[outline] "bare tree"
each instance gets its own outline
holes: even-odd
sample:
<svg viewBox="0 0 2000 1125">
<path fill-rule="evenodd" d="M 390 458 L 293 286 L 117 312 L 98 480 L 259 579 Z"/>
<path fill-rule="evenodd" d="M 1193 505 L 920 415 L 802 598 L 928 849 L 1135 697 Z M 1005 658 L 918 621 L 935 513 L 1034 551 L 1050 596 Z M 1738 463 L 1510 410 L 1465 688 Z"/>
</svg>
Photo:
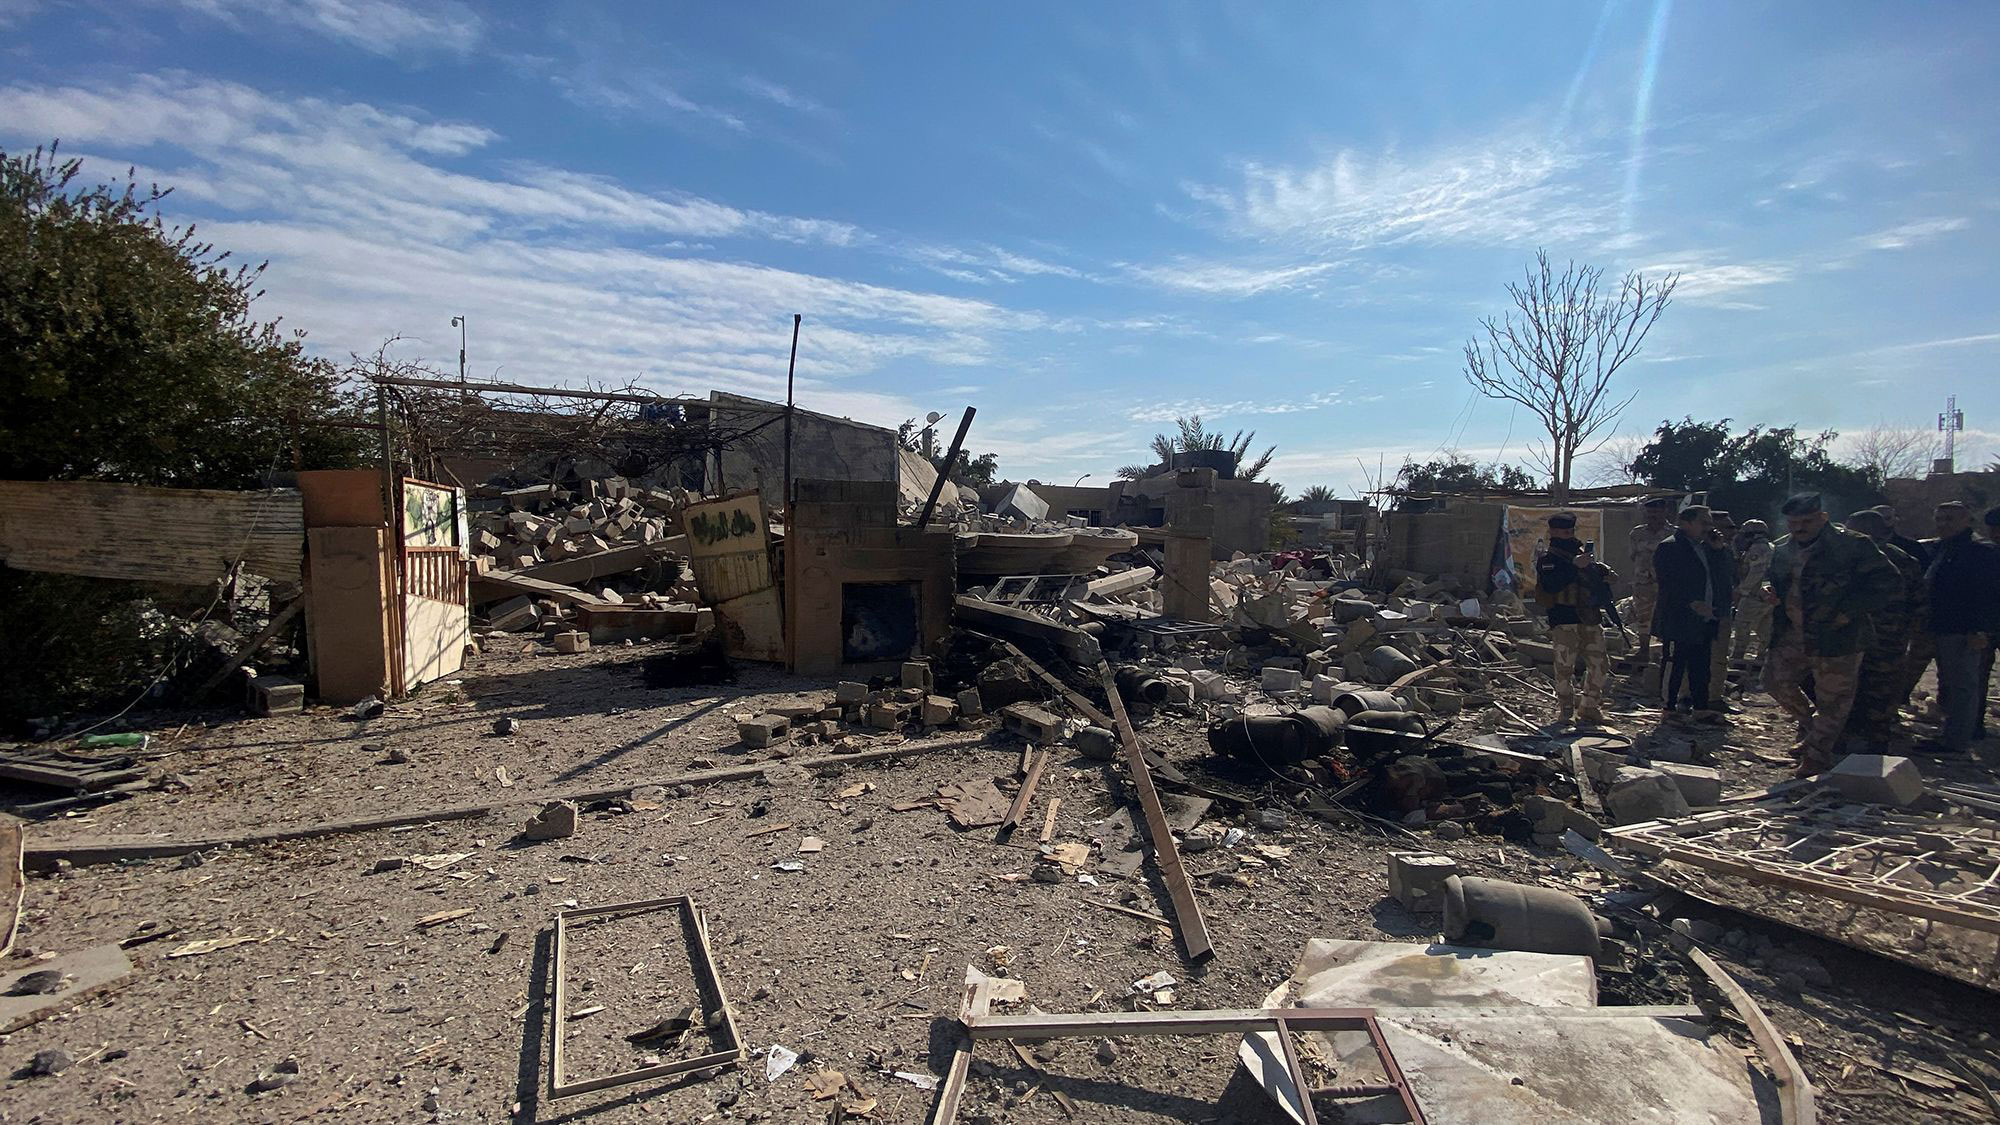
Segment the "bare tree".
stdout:
<svg viewBox="0 0 2000 1125">
<path fill-rule="evenodd" d="M 1649 436 L 1625 434 L 1613 437 L 1601 444 L 1585 461 L 1583 479 L 1589 485 L 1602 487 L 1640 483 L 1640 477 L 1634 468 L 1634 462 L 1650 440 Z"/>
<path fill-rule="evenodd" d="M 1485 397 L 1517 403 L 1533 412 L 1548 437 L 1530 452 L 1534 462 L 1548 473 L 1555 502 L 1566 501 L 1576 457 L 1594 452 L 1602 442 L 1593 440 L 1615 421 L 1634 396 L 1617 397 L 1610 386 L 1619 368 L 1637 353 L 1647 334 L 1667 306 L 1680 275 L 1653 280 L 1628 272 L 1611 291 L 1602 286 L 1603 269 L 1570 263 L 1558 274 L 1545 251 L 1538 252 L 1535 266 L 1525 271 L 1525 283 L 1506 286 L 1515 307 L 1498 320 L 1489 317 L 1481 322 L 1484 340 L 1469 340 L 1465 347 L 1465 376 Z"/>
<path fill-rule="evenodd" d="M 1934 459 L 1941 455 L 1942 445 L 1938 433 L 1931 428 L 1898 426 L 1878 422 L 1855 439 L 1847 462 L 1867 473 L 1876 485 L 1894 478 L 1917 478 L 1927 474 Z"/>
</svg>

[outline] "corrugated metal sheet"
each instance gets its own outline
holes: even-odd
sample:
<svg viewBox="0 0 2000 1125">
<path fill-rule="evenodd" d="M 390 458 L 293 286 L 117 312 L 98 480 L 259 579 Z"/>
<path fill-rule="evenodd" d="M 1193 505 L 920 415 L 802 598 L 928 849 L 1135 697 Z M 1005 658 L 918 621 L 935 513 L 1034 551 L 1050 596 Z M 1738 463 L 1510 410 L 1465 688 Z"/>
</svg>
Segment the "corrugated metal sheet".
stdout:
<svg viewBox="0 0 2000 1125">
<path fill-rule="evenodd" d="M 205 584 L 222 577 L 239 558 L 248 571 L 276 580 L 299 581 L 302 573 L 303 511 L 297 490 L 244 492 L 163 488 L 99 482 L 0 482 L 0 562 L 17 569 L 168 583 Z"/>
</svg>

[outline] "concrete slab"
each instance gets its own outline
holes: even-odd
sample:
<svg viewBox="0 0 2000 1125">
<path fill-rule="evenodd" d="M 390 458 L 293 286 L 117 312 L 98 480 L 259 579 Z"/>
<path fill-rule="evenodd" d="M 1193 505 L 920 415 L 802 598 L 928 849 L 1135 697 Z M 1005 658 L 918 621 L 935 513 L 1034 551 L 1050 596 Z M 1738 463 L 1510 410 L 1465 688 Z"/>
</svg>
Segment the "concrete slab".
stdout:
<svg viewBox="0 0 2000 1125">
<path fill-rule="evenodd" d="M 86 998 L 123 984 L 133 971 L 133 966 L 123 950 L 113 943 L 89 948 L 44 962 L 34 962 L 0 976 L 0 1035 L 8 1034 L 69 1008 Z M 9 994 L 20 977 L 45 970 L 62 972 L 69 981 L 68 986 L 55 994 L 18 996 Z"/>
</svg>

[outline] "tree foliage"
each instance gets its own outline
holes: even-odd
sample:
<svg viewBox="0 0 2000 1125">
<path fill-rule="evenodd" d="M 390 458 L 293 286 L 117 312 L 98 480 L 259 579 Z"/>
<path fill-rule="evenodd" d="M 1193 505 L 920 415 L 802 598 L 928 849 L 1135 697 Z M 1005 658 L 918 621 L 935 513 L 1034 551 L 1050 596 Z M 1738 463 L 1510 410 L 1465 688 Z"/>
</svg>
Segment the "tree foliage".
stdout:
<svg viewBox="0 0 2000 1125">
<path fill-rule="evenodd" d="M 974 456 L 969 450 L 962 450 L 959 463 L 948 476 L 952 481 L 978 489 L 993 485 L 998 478 L 998 456 L 990 452 Z M 936 469 L 943 470 L 945 449 L 939 447 L 934 429 L 920 426 L 915 419 L 907 419 L 898 426 L 897 439 L 901 448 L 923 455 Z"/>
<path fill-rule="evenodd" d="M 302 335 L 250 316 L 262 267 L 233 266 L 227 253 L 197 239 L 193 227 L 167 226 L 156 212 L 168 191 L 126 180 L 107 184 L 79 184 L 80 161 L 59 159 L 53 147 L 24 154 L 0 151 L 0 373 L 0 477 L 15 479 L 95 479 L 189 487 L 248 488 L 273 469 L 318 468 L 352 463 L 360 447 L 358 432 L 312 424 L 341 409 L 333 365 L 304 356 Z"/>
<path fill-rule="evenodd" d="M 1425 462 L 1406 461 L 1395 477 L 1395 488 L 1414 493 L 1468 494 L 1489 491 L 1532 491 L 1537 485 L 1536 478 L 1515 465 L 1493 462 L 1482 465 L 1456 453 L 1450 453 L 1444 457 Z"/>
<path fill-rule="evenodd" d="M 1225 450 L 1235 455 L 1237 462 L 1236 479 L 1259 480 L 1268 468 L 1275 454 L 1275 445 L 1268 446 L 1253 459 L 1250 455 L 1256 432 L 1240 430 L 1226 438 L 1221 430 L 1208 430 L 1198 414 L 1175 417 L 1175 433 L 1155 434 L 1149 446 L 1156 460 L 1153 466 L 1129 465 L 1121 467 L 1116 474 L 1120 479 L 1140 479 L 1168 470 L 1176 453 L 1201 450 Z"/>
<path fill-rule="evenodd" d="M 1298 499 L 1305 502 L 1325 502 L 1334 500 L 1338 498 L 1334 490 L 1329 486 L 1322 484 L 1315 484 L 1308 487 L 1301 492 Z"/>
<path fill-rule="evenodd" d="M 1603 269 L 1570 263 L 1558 274 L 1544 250 L 1520 283 L 1506 286 L 1514 307 L 1497 320 L 1490 317 L 1481 322 L 1481 337 L 1468 341 L 1464 350 L 1466 379 L 1482 395 L 1528 408 L 1542 427 L 1547 442 L 1535 445 L 1532 456 L 1546 472 L 1558 503 L 1566 499 L 1577 457 L 1595 451 L 1602 434 L 1632 400 L 1632 395 L 1619 396 L 1611 386 L 1618 369 L 1635 355 L 1670 300 L 1679 275 L 1650 280 L 1638 273 L 1627 273 L 1612 290 L 1603 285 Z"/>
<path fill-rule="evenodd" d="M 60 159 L 54 146 L 28 153 L 0 151 L 0 478 L 27 480 L 91 479 L 186 487 L 255 488 L 269 471 L 351 465 L 364 444 L 360 432 L 313 424 L 343 410 L 332 365 L 304 356 L 302 338 L 251 316 L 260 268 L 236 266 L 189 228 L 167 226 L 156 212 L 167 191 L 125 180 L 102 185 L 79 182 L 79 161 Z M 0 720 L 54 714 L 144 685 L 173 648 L 187 590 L 151 590 L 137 583 L 0 569 L 0 635 L 6 636 L 15 659 L 0 660 Z M 210 600 L 200 590 L 194 609 Z"/>
<path fill-rule="evenodd" d="M 1741 432 L 1731 432 L 1729 418 L 1703 423 L 1688 417 L 1677 423 L 1663 421 L 1632 461 L 1632 469 L 1647 485 L 1686 492 L 1707 491 L 1710 506 L 1731 512 L 1736 519 L 1759 518 L 1775 521 L 1785 497 L 1799 491 L 1821 491 L 1826 509 L 1837 516 L 1880 501 L 1881 495 L 1866 470 L 1838 461 L 1829 448 L 1838 435 L 1831 430 L 1803 436 L 1793 427 L 1753 427 Z"/>
</svg>

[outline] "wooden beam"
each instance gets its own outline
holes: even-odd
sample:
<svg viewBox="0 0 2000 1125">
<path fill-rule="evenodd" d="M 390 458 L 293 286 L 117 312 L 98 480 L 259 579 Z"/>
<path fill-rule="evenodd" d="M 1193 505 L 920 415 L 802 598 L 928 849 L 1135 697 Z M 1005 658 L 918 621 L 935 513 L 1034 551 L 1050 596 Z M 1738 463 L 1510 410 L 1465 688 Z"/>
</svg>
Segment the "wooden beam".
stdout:
<svg viewBox="0 0 2000 1125">
<path fill-rule="evenodd" d="M 576 789 L 520 795 L 489 803 L 404 812 L 375 817 L 257 830 L 223 836 L 175 840 L 140 838 L 102 838 L 52 842 L 24 848 L 24 863 L 32 869 L 48 867 L 61 858 L 79 865 L 135 859 L 169 857 L 226 846 L 240 847 L 444 821 L 480 818 L 510 807 L 533 806 L 564 799 L 581 802 L 620 797 L 641 786 L 701 785 L 756 778 L 771 769 L 843 767 L 937 751 L 964 749 L 983 744 L 984 735 L 934 743 L 911 742 L 878 750 L 771 761 L 754 765 L 697 771 L 655 779 L 636 779 L 607 788 Z"/>
<path fill-rule="evenodd" d="M 1338 1009 L 1295 1008 L 1289 1009 L 1229 1009 L 1178 1011 L 1162 1010 L 1068 1014 L 1034 1013 L 973 1016 L 962 1021 L 974 1040 L 1001 1039 L 1038 1040 L 1074 1037 L 1173 1036 L 1206 1036 L 1271 1031 L 1275 1022 L 1281 1019 L 1302 1030 L 1358 1030 L 1374 1013 L 1374 1008 Z"/>
<path fill-rule="evenodd" d="M 1775 1025 L 1738 982 L 1699 947 L 1690 947 L 1689 958 L 1722 993 L 1745 1023 L 1774 1073 L 1779 1090 L 1780 1111 L 1784 1125 L 1814 1125 L 1816 1114 L 1813 1088 Z"/>
<path fill-rule="evenodd" d="M 1050 751 L 1043 750 L 1035 753 L 1028 766 L 1024 777 L 1012 802 L 999 827 L 999 833 L 1003 839 L 1017 828 L 1032 798 L 1043 771 L 1050 757 Z"/>
<path fill-rule="evenodd" d="M 370 376 L 370 381 L 379 385 L 483 393 L 512 394 L 650 405 L 655 404 L 707 407 L 714 405 L 707 399 L 681 398 L 649 393 L 591 391 L 498 382 L 474 381 L 459 382 L 455 381 L 392 376 Z M 783 408 L 775 406 L 741 406 L 732 403 L 726 409 L 741 413 L 783 414 Z"/>
<path fill-rule="evenodd" d="M 1171 901 L 1176 925 L 1189 962 L 1199 963 L 1215 955 L 1193 888 L 1180 857 L 1144 755 L 1125 710 L 1109 664 L 1099 660 L 1098 665 L 1101 684 L 1139 797 L 1146 833 Z"/>
<path fill-rule="evenodd" d="M 1030 673 L 1057 691 L 1068 703 L 1096 725 L 1108 729 L 1114 726 L 1111 717 L 1075 689 L 1027 655 L 1011 641 L 998 641 L 1010 655 L 1024 664 Z"/>
<path fill-rule="evenodd" d="M 969 1036 L 956 1047 L 945 1080 L 940 1084 L 938 1097 L 929 1120 L 932 1125 L 952 1125 L 956 1118 L 973 1051 L 973 1045 Z M 959 1017 L 961 1024 L 968 1025 L 974 1020 L 988 1017 L 991 1005 L 990 979 L 968 963 L 961 998 Z"/>
<path fill-rule="evenodd" d="M 192 703 L 198 703 L 224 682 L 228 677 L 250 659 L 283 628 L 304 609 L 304 597 L 294 599 L 273 615 L 265 627 L 242 647 L 224 666 L 201 684 L 187 699 Z"/>
</svg>

